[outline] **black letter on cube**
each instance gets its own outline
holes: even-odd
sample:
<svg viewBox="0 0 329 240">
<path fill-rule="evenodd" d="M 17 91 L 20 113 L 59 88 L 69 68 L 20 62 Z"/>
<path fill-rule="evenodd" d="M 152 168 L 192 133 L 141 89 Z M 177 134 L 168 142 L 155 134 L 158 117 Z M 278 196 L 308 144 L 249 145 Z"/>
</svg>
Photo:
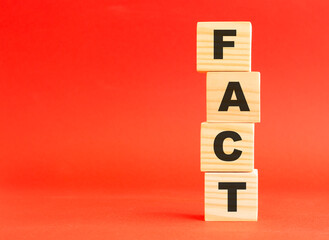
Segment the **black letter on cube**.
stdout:
<svg viewBox="0 0 329 240">
<path fill-rule="evenodd" d="M 218 184 L 218 188 L 219 190 L 223 189 L 227 189 L 228 193 L 228 212 L 236 212 L 237 210 L 237 190 L 246 190 L 246 182 L 219 182 Z"/>
<path fill-rule="evenodd" d="M 234 47 L 234 42 L 232 41 L 223 41 L 223 36 L 236 36 L 236 30 L 214 30 L 214 59 L 223 59 L 223 47 Z"/>
<path fill-rule="evenodd" d="M 239 82 L 229 82 L 225 92 L 218 111 L 228 111 L 228 108 L 231 106 L 238 106 L 240 109 L 240 111 L 250 111 L 249 107 L 246 100 L 240 84 Z M 232 100 L 233 91 L 234 93 L 235 91 L 236 99 L 237 100 Z"/>
<path fill-rule="evenodd" d="M 234 140 L 232 141 L 238 141 L 242 140 L 241 136 L 237 133 L 233 131 L 225 131 L 220 133 L 219 133 L 216 137 L 214 141 L 214 150 L 215 154 L 220 160 L 227 161 L 234 161 L 238 159 L 241 156 L 242 152 L 242 151 L 235 149 L 234 150 L 231 154 L 228 154 L 224 153 L 223 147 L 223 143 L 226 138 L 230 138 Z"/>
</svg>

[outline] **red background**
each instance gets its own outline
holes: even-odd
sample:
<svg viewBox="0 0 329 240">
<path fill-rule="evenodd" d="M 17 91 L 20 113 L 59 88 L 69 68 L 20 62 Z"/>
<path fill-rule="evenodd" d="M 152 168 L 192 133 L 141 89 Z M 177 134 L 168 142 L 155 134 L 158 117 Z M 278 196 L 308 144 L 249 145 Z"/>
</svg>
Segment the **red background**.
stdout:
<svg viewBox="0 0 329 240">
<path fill-rule="evenodd" d="M 328 1 L 245 1 L 241 0 L 221 1 L 63 1 L 0 1 L 0 133 L 0 189 L 0 239 L 208 239 L 221 237 L 258 239 L 297 237 L 301 239 L 328 239 L 328 191 L 328 95 L 329 83 L 327 74 L 329 49 L 328 16 Z M 261 123 L 256 125 L 255 148 L 255 166 L 259 171 L 259 221 L 255 223 L 241 223 L 203 222 L 203 175 L 200 171 L 200 123 L 205 121 L 205 74 L 196 73 L 196 22 L 201 21 L 231 21 L 251 21 L 253 26 L 252 70 L 261 72 Z"/>
</svg>

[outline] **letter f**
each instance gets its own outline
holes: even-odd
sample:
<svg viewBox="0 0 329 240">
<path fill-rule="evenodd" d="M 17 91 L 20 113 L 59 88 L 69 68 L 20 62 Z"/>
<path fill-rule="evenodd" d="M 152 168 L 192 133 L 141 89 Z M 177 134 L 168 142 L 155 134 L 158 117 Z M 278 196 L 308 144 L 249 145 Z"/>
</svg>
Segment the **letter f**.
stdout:
<svg viewBox="0 0 329 240">
<path fill-rule="evenodd" d="M 214 30 L 214 59 L 223 59 L 223 48 L 226 47 L 234 47 L 234 42 L 232 41 L 223 41 L 223 36 L 236 36 L 236 30 Z"/>
</svg>

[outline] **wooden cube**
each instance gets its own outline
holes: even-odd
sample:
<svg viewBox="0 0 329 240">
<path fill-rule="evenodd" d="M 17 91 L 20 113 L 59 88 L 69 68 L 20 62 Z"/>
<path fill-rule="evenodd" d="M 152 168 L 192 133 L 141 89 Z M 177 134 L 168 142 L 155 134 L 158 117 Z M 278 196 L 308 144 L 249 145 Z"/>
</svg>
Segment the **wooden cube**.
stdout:
<svg viewBox="0 0 329 240">
<path fill-rule="evenodd" d="M 201 171 L 208 172 L 235 172 L 252 171 L 254 167 L 254 124 L 248 123 L 211 123 L 205 122 L 201 124 Z"/>
<path fill-rule="evenodd" d="M 207 72 L 207 122 L 260 122 L 260 72 Z"/>
<path fill-rule="evenodd" d="M 197 27 L 197 71 L 205 72 L 214 71 L 227 71 L 231 72 L 242 71 L 251 71 L 251 22 L 198 22 Z"/>
<path fill-rule="evenodd" d="M 246 173 L 205 173 L 205 221 L 257 221 L 258 209 L 258 173 L 256 169 L 254 171 Z"/>
</svg>

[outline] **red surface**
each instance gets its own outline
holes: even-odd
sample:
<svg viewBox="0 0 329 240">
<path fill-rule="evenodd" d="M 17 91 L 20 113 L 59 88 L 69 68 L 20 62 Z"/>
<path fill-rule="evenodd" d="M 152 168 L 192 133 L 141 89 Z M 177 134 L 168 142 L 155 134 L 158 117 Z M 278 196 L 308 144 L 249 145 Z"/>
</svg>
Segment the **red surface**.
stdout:
<svg viewBox="0 0 329 240">
<path fill-rule="evenodd" d="M 0 239 L 169 239 L 194 239 L 228 237 L 259 239 L 297 237 L 301 239 L 328 239 L 329 166 L 327 149 L 328 123 L 328 95 L 329 83 L 327 73 L 329 48 L 328 15 L 329 2 L 325 1 L 164 1 L 0 1 L 0 147 L 0 189 Z M 261 72 L 262 123 L 256 125 L 255 165 L 259 172 L 259 221 L 255 223 L 203 223 L 203 174 L 199 171 L 200 123 L 205 120 L 205 75 L 196 72 L 196 21 L 247 20 L 253 23 L 252 70 Z"/>
</svg>

